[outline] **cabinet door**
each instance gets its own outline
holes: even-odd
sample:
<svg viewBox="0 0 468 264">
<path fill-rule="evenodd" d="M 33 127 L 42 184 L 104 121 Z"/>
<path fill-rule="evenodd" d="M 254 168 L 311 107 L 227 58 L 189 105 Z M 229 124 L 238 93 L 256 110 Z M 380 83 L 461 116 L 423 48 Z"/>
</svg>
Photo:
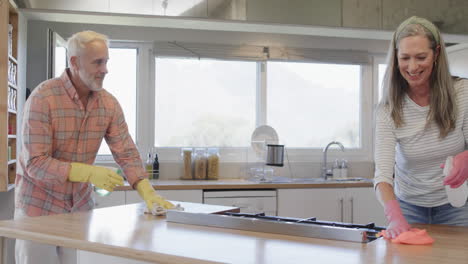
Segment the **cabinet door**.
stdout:
<svg viewBox="0 0 468 264">
<path fill-rule="evenodd" d="M 93 196 L 95 201 L 95 208 L 100 208 L 114 206 L 120 205 L 124 205 L 125 203 L 125 191 L 115 191 L 108 194 L 110 195 L 104 196 L 100 196 L 93 192 Z"/>
<path fill-rule="evenodd" d="M 125 264 L 150 264 L 150 262 L 145 262 L 132 259 L 125 258 L 102 254 L 88 251 L 78 250 L 77 251 L 77 264 L 99 263 Z M 157 263 L 155 262 L 151 262 L 152 264 Z"/>
<path fill-rule="evenodd" d="M 157 193 L 163 197 L 168 200 L 185 202 L 202 203 L 202 190 L 157 190 Z M 126 191 L 126 196 L 125 200 L 126 200 L 125 204 L 138 203 L 143 202 L 142 198 L 139 195 L 134 189 L 130 191 Z"/>
<path fill-rule="evenodd" d="M 271 215 L 276 216 L 276 197 L 226 197 L 222 198 L 221 196 L 216 198 L 204 198 L 204 204 L 219 205 L 237 207 L 239 207 L 241 213 L 264 213 L 267 215 Z"/>
<path fill-rule="evenodd" d="M 319 220 L 336 221 L 343 221 L 344 215 L 344 188 L 340 188 L 336 189 L 332 188 L 312 188 L 308 189 L 278 189 L 278 215 L 280 216 L 304 218 L 315 217 Z"/>
<path fill-rule="evenodd" d="M 461 43 L 463 44 L 452 45 L 454 46 L 447 47 L 447 53 L 450 69 L 450 71 L 452 75 L 461 77 L 468 78 L 468 44 L 466 43 Z"/>
<path fill-rule="evenodd" d="M 374 189 L 371 187 L 367 187 L 365 188 L 347 188 L 346 192 L 347 196 L 345 200 L 345 205 L 347 213 L 345 215 L 350 218 L 345 219 L 346 222 L 350 222 L 358 224 L 365 224 L 373 222 L 379 226 L 386 226 L 386 219 L 384 214 L 383 209 L 376 196 Z"/>
</svg>

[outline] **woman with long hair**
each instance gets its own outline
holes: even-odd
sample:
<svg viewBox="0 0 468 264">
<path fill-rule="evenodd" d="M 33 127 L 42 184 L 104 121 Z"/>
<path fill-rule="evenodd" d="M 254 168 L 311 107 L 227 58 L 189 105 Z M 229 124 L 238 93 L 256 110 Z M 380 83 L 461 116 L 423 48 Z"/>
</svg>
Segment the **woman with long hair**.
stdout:
<svg viewBox="0 0 468 264">
<path fill-rule="evenodd" d="M 376 112 L 375 166 L 376 164 L 374 184 L 378 198 L 382 204 L 388 221 L 387 233 L 391 239 L 410 228 L 411 223 L 459 225 L 468 227 L 468 203 L 461 207 L 454 207 L 448 201 L 445 185 L 455 188 L 465 184 L 468 177 L 468 151 L 466 151 L 468 142 L 468 80 L 450 76 L 444 41 L 436 26 L 428 20 L 418 17 L 411 17 L 400 24 L 393 35 L 388 54 L 388 62 L 383 85 L 384 94 Z M 444 179 L 442 166 L 448 156 L 454 156 L 452 172 Z"/>
</svg>

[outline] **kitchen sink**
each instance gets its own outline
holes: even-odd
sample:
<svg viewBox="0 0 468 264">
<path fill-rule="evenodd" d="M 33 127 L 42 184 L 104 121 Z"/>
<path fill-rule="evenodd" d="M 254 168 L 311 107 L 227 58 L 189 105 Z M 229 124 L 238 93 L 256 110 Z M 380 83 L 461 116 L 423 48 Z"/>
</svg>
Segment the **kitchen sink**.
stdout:
<svg viewBox="0 0 468 264">
<path fill-rule="evenodd" d="M 337 179 L 333 180 L 335 181 L 339 181 L 337 182 L 343 181 L 347 182 L 351 181 L 352 183 L 352 181 L 367 182 L 373 182 L 373 179 L 365 178 L 357 177 L 359 178 L 353 178 Z"/>
<path fill-rule="evenodd" d="M 358 178 L 354 178 L 334 179 L 326 179 L 326 180 L 323 178 L 295 178 L 291 181 L 293 182 L 298 183 L 327 183 L 346 182 L 372 182 L 372 179 L 357 177 Z"/>
<path fill-rule="evenodd" d="M 355 178 L 337 179 L 328 179 L 326 180 L 322 178 L 299 178 L 279 177 L 274 177 L 270 179 L 262 178 L 264 179 L 258 178 L 251 178 L 247 180 L 257 183 L 270 183 L 274 184 L 285 183 L 302 183 L 306 184 L 319 183 L 331 183 L 344 182 L 342 183 L 351 182 L 372 182 L 372 179 L 365 178 L 359 177 Z"/>
<path fill-rule="evenodd" d="M 290 183 L 294 180 L 288 177 L 275 176 L 277 177 L 267 178 L 253 177 L 246 180 L 253 182 L 258 183 Z"/>
</svg>

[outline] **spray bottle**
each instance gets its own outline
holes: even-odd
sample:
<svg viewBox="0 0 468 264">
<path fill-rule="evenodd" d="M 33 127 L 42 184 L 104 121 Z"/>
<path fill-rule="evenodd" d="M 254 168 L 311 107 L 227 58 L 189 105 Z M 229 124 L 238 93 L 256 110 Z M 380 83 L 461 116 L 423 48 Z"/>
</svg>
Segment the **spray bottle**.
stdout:
<svg viewBox="0 0 468 264">
<path fill-rule="evenodd" d="M 102 196 L 108 196 L 111 192 L 108 191 L 104 189 L 94 186 L 94 191 L 97 195 Z M 118 174 L 118 175 L 122 176 L 123 174 L 122 170 L 119 168 L 109 167 L 105 167 L 112 170 Z"/>
<path fill-rule="evenodd" d="M 468 196 L 468 187 L 466 182 L 465 181 L 462 185 L 456 188 L 452 188 L 448 185 L 445 185 L 445 189 L 447 194 L 448 200 L 453 207 L 460 207 L 464 206 L 467 200 Z M 446 177 L 451 174 L 450 173 L 452 169 L 453 158 L 454 157 L 451 156 L 447 157 L 443 171 L 444 176 Z"/>
</svg>

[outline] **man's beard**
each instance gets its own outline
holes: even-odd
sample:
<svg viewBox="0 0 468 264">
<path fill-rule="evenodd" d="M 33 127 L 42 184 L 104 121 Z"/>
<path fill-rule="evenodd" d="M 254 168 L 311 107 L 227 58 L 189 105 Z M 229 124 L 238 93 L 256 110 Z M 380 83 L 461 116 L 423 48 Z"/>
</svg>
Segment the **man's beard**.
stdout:
<svg viewBox="0 0 468 264">
<path fill-rule="evenodd" d="M 79 76 L 83 83 L 92 91 L 97 92 L 103 90 L 103 86 L 99 84 L 98 83 L 93 77 L 93 76 L 89 74 L 85 71 L 81 69 L 80 69 L 78 73 L 79 73 Z"/>
</svg>

